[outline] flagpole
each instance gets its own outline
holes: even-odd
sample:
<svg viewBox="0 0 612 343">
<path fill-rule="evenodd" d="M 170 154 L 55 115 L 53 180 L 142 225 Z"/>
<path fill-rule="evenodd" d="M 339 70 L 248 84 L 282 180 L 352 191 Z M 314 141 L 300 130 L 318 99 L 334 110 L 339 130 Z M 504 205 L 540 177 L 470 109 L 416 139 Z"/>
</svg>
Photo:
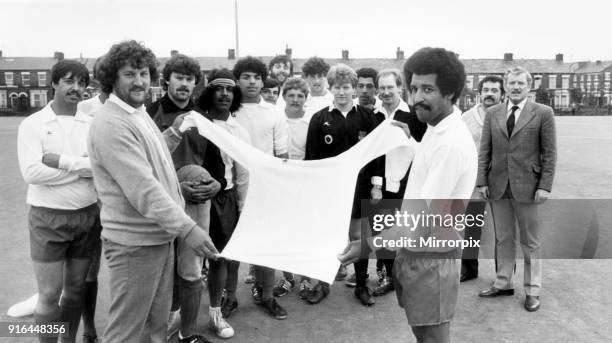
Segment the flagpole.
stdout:
<svg viewBox="0 0 612 343">
<path fill-rule="evenodd" d="M 239 37 L 238 18 L 238 2 L 239 1 L 235 0 L 235 44 L 236 54 L 236 58 L 239 58 L 240 54 L 239 53 Z"/>
</svg>

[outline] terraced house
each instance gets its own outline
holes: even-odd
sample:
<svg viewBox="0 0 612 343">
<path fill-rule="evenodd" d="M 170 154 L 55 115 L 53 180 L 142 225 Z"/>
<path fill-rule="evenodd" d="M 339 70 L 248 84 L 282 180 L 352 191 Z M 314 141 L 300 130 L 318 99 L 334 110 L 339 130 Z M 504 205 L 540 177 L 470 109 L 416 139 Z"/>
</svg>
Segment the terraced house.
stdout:
<svg viewBox="0 0 612 343">
<path fill-rule="evenodd" d="M 503 75 L 509 69 L 516 66 L 522 66 L 532 73 L 534 81 L 530 97 L 534 100 L 548 105 L 556 109 L 569 111 L 577 106 L 603 107 L 612 105 L 612 99 L 610 86 L 612 69 L 612 61 L 595 61 L 565 62 L 563 54 L 558 54 L 550 59 L 515 59 L 513 53 L 505 53 L 502 59 L 462 59 L 466 72 L 466 86 L 459 102 L 461 109 L 466 110 L 480 101 L 477 95 L 478 82 L 487 75 Z M 59 60 L 64 58 L 64 54 L 58 51 L 51 57 L 3 57 L 0 50 L 0 113 L 27 114 L 45 106 L 51 97 L 52 91 L 50 76 L 51 67 Z M 338 58 L 325 58 L 330 65 L 344 63 L 355 69 L 370 67 L 379 70 L 390 68 L 397 68 L 401 70 L 405 61 L 405 53 L 398 47 L 393 57 L 365 58 L 351 58 L 348 50 L 342 50 Z M 201 90 L 206 84 L 206 77 L 213 69 L 220 68 L 232 69 L 237 59 L 234 49 L 228 49 L 228 56 L 216 57 L 195 57 L 201 65 L 204 81 L 197 87 Z M 150 101 L 155 101 L 163 95 L 161 83 L 152 85 Z M 293 58 L 295 75 L 300 77 L 302 65 L 307 58 Z M 96 81 L 92 81 L 85 97 L 95 96 L 99 91 Z M 91 74 L 95 58 L 80 57 L 76 59 L 86 64 Z M 169 57 L 159 57 L 160 73 Z M 266 65 L 275 56 L 259 56 Z M 292 56 L 292 49 L 287 47 L 284 52 L 287 56 Z M 178 54 L 178 50 L 171 50 L 170 55 Z"/>
</svg>

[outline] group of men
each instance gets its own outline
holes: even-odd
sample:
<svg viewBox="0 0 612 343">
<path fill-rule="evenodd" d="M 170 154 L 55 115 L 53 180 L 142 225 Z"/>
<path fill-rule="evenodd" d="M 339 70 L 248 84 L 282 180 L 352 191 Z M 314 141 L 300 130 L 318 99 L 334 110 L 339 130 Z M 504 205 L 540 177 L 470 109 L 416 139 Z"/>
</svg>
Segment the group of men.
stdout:
<svg viewBox="0 0 612 343">
<path fill-rule="evenodd" d="M 212 70 L 202 94 L 194 100 L 194 90 L 202 75 L 197 60 L 179 54 L 169 59 L 162 70 L 164 97 L 145 108 L 151 84 L 159 78 L 157 57 L 140 42 L 126 41 L 115 44 L 96 63 L 93 76 L 101 83 L 102 95 L 79 103 L 90 78 L 86 67 L 76 61 L 60 61 L 52 69 L 53 101 L 21 123 L 18 137 L 19 163 L 28 188 L 30 247 L 39 293 L 34 315 L 37 323 L 70 322 L 70 335 L 61 339 L 73 343 L 83 311 L 85 342 L 97 342 L 91 309 L 95 302 L 101 245 L 109 271 L 110 307 L 103 342 L 163 342 L 177 330 L 179 342 L 208 342 L 197 329 L 204 275 L 209 293 L 209 326 L 220 338 L 232 338 L 234 330 L 227 320 L 238 308 L 237 291 L 239 262 L 218 257 L 233 235 L 248 192 L 248 171 L 184 121 L 187 115 L 200 115 L 235 137 L 277 158 L 309 160 L 332 158 L 350 149 L 387 119 L 403 130 L 416 147 L 410 170 L 405 168 L 397 180 L 386 176 L 398 155 L 389 154 L 371 161 L 359 171 L 354 194 L 347 249 L 339 258 L 345 264 L 353 261 L 355 274 L 346 284 L 355 286 L 354 296 L 365 306 L 373 306 L 375 297 L 395 290 L 418 342 L 449 342 L 460 277 L 464 280 L 477 276 L 477 268 L 467 262 L 460 268 L 461 251 L 454 249 L 401 249 L 395 258 L 378 250 L 379 268 L 386 271 L 372 295 L 367 285 L 368 258 L 363 241 L 372 239 L 362 200 L 396 199 L 398 209 L 402 199 L 440 199 L 434 211 L 449 212 L 454 199 L 469 199 L 474 191 L 491 200 L 497 240 L 498 276 L 493 287 L 479 295 L 489 297 L 513 294 L 514 221 L 517 217 L 525 260 L 526 307 L 530 312 L 539 309 L 540 273 L 536 203 L 544 201 L 551 189 L 556 155 L 553 110 L 527 100 L 532 78 L 523 68 L 509 70 L 504 79 L 492 77 L 479 83 L 482 103 L 462 116 L 455 104 L 465 84 L 465 72 L 455 53 L 439 48 L 423 48 L 410 57 L 402 70 L 353 69 L 343 64 L 331 66 L 318 56 L 308 59 L 302 67 L 302 78 L 292 76 L 294 63 L 286 56 L 276 56 L 267 67 L 261 60 L 249 56 L 238 60 L 232 69 Z M 275 269 L 253 265 L 252 294 L 255 303 L 276 319 L 287 319 L 287 312 L 274 298 L 291 292 L 297 283 L 294 275 L 285 272 L 275 288 Z M 329 284 L 301 276 L 298 296 L 314 305 L 329 296 Z M 466 211 L 484 212 L 484 202 L 472 200 Z M 404 84 L 409 90 L 411 107 L 401 98 Z M 56 342 L 58 337 L 40 337 L 40 342 Z M 509 100 L 501 103 L 505 88 Z M 341 268 L 337 280 L 347 276 Z"/>
</svg>

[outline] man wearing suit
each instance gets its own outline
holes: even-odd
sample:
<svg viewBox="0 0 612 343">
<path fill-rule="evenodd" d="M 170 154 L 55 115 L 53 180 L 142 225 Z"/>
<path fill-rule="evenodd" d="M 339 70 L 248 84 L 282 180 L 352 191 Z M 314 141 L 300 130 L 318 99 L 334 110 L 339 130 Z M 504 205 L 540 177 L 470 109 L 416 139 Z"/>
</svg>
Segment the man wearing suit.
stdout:
<svg viewBox="0 0 612 343">
<path fill-rule="evenodd" d="M 514 294 L 512 279 L 515 262 L 515 219 L 518 224 L 521 246 L 524 256 L 524 286 L 526 297 L 524 306 L 527 311 L 536 311 L 540 308 L 541 272 L 539 229 L 537 219 L 538 205 L 548 198 L 552 187 L 556 162 L 556 137 L 553 111 L 550 107 L 532 102 L 527 99 L 533 77 L 527 71 L 519 66 L 508 71 L 505 76 L 505 87 L 509 101 L 489 108 L 484 122 L 480 152 L 477 183 L 478 190 L 484 197 L 492 200 L 491 204 L 495 226 L 498 261 L 497 277 L 492 287 L 479 293 L 480 297 L 494 297 Z"/>
</svg>

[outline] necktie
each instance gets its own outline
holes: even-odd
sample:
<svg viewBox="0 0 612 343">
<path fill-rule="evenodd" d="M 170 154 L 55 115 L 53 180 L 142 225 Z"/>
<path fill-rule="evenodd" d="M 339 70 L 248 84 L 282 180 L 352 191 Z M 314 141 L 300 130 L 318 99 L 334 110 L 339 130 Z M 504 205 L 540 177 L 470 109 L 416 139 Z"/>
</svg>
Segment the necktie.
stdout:
<svg viewBox="0 0 612 343">
<path fill-rule="evenodd" d="M 513 106 L 511 109 L 511 113 L 507 120 L 506 126 L 507 124 L 508 137 L 511 137 L 515 124 L 515 112 L 520 108 L 517 106 Z"/>
</svg>

